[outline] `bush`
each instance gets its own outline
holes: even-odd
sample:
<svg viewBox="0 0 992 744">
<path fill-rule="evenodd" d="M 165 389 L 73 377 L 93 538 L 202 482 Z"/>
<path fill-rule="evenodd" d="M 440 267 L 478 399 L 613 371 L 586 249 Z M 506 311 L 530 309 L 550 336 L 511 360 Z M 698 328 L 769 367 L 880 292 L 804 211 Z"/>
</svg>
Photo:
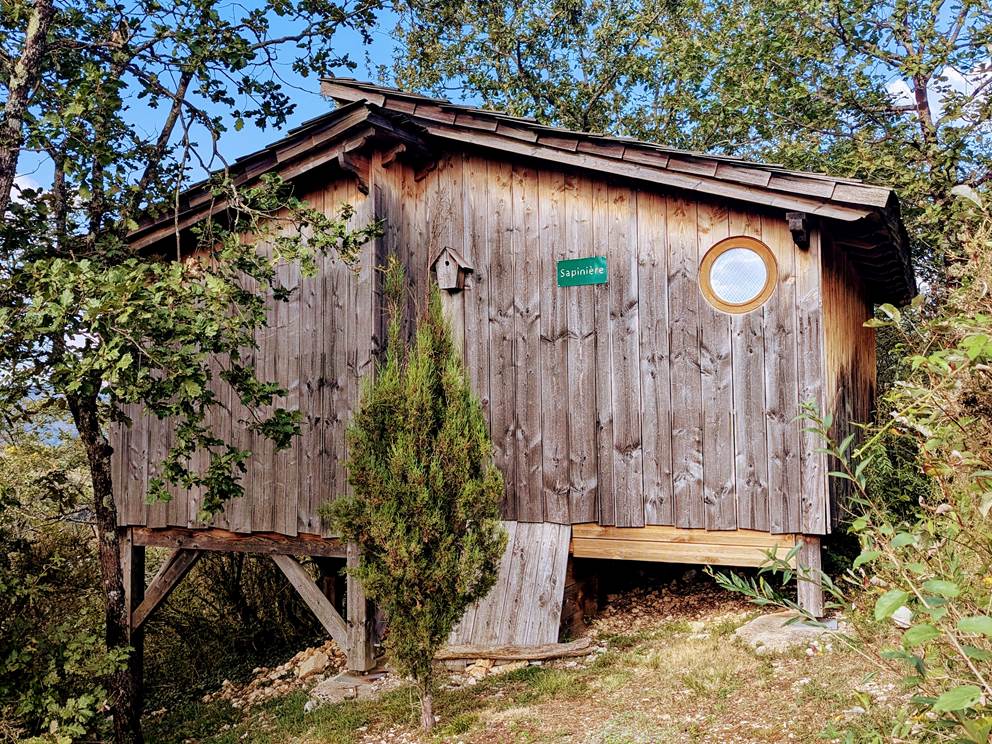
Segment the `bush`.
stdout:
<svg viewBox="0 0 992 744">
<path fill-rule="evenodd" d="M 365 389 L 349 430 L 349 481 L 355 493 L 330 503 L 330 515 L 344 539 L 357 543 L 361 554 L 354 572 L 370 599 L 382 609 L 390 626 L 386 645 L 399 672 L 416 680 L 422 703 L 422 724 L 428 731 L 435 723 L 431 706 L 433 657 L 470 604 L 486 595 L 495 583 L 507 535 L 499 523 L 504 481 L 492 460 L 492 446 L 481 404 L 472 392 L 445 318 L 438 289 L 433 286 L 426 314 L 421 317 L 411 346 L 402 341 L 400 309 L 406 283 L 398 260 L 393 256 L 385 274 L 390 306 L 389 341 L 385 361 Z"/>
<path fill-rule="evenodd" d="M 104 639 L 104 607 L 93 527 L 87 524 L 91 499 L 84 454 L 77 440 L 56 420 L 42 429 L 14 434 L 0 450 L 0 737 L 0 743 L 39 737 L 47 741 L 104 740 L 108 733 L 107 693 L 102 681 L 123 659 L 107 654 Z M 206 554 L 146 626 L 145 663 L 146 710 L 183 704 L 217 687 L 223 679 L 248 676 L 254 667 L 281 658 L 326 635 L 268 556 Z M 150 577 L 167 550 L 149 549 L 147 570 Z"/>
<path fill-rule="evenodd" d="M 121 660 L 106 653 L 102 636 L 103 615 L 92 528 L 85 524 L 88 492 L 81 448 L 73 438 L 58 434 L 58 428 L 18 433 L 5 444 L 0 462 L 0 740 L 18 740 L 38 736 L 61 742 L 84 736 L 98 739 L 105 723 L 107 696 L 101 681 Z"/>
<path fill-rule="evenodd" d="M 901 334 L 905 375 L 893 383 L 880 403 L 886 418 L 864 429 L 865 443 L 852 451 L 852 438 L 827 446 L 839 466 L 834 476 L 851 481 L 857 515 L 850 527 L 860 540 L 861 552 L 846 575 L 844 588 L 824 578 L 833 606 L 842 608 L 859 632 L 850 640 L 884 667 L 901 671 L 913 710 L 886 736 L 932 741 L 988 742 L 992 733 L 992 493 L 992 290 L 992 217 L 988 216 L 967 244 L 966 258 L 954 268 L 959 285 L 930 318 L 908 321 L 895 307 L 881 306 L 882 318 L 872 323 Z M 792 575 L 782 559 L 772 561 L 756 582 L 721 576 L 721 582 L 762 602 L 795 607 L 764 579 L 771 572 Z M 830 417 L 810 413 L 810 426 L 827 439 Z M 867 597 L 868 618 L 857 609 Z"/>
</svg>

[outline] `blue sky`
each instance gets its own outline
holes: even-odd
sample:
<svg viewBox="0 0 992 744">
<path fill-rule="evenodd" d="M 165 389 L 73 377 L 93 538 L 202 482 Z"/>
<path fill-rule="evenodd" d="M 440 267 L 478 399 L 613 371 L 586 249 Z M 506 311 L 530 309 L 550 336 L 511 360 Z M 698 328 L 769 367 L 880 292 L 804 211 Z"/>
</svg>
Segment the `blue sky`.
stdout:
<svg viewBox="0 0 992 744">
<path fill-rule="evenodd" d="M 280 138 L 285 130 L 330 110 L 335 104 L 319 95 L 319 79 L 315 76 L 303 77 L 293 71 L 292 64 L 298 52 L 291 44 L 281 48 L 276 64 L 279 75 L 284 81 L 284 88 L 294 99 L 297 108 L 282 130 L 270 128 L 263 130 L 246 120 L 243 129 L 236 131 L 231 126 L 220 142 L 221 154 L 230 162 L 238 157 L 255 151 Z M 341 32 L 335 37 L 335 47 L 349 56 L 358 65 L 353 71 L 342 67 L 336 74 L 367 80 L 376 79 L 376 67 L 391 64 L 395 45 L 391 33 L 396 24 L 396 16 L 388 9 L 379 13 L 379 21 L 372 35 L 371 44 L 366 45 L 359 34 L 349 30 Z M 32 153 L 23 153 L 18 164 L 18 183 L 27 186 L 47 185 L 51 178 L 51 167 L 46 157 Z M 150 109 L 133 97 L 129 102 L 129 117 L 151 140 L 161 126 L 165 112 L 164 108 Z M 270 29 L 273 36 L 281 35 L 289 31 L 276 20 Z M 205 174 L 199 169 L 189 177 L 194 182 Z M 201 143 L 208 141 L 201 133 Z"/>
</svg>

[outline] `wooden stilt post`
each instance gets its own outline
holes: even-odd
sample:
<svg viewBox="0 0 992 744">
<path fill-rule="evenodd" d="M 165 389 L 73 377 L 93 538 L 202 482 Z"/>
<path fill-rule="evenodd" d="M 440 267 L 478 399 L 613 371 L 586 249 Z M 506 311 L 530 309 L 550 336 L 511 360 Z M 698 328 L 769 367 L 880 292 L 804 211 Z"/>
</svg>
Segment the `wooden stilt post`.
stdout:
<svg viewBox="0 0 992 744">
<path fill-rule="evenodd" d="M 375 666 L 373 625 L 374 615 L 360 583 L 350 573 L 347 577 L 347 618 L 349 641 L 347 652 L 347 666 L 350 671 L 363 672 L 369 671 Z M 358 546 L 350 542 L 347 549 L 347 564 L 349 568 L 357 565 L 359 554 Z"/>
<path fill-rule="evenodd" d="M 145 593 L 145 546 L 133 544 L 132 529 L 123 529 L 120 541 L 120 557 L 125 593 L 125 606 L 128 618 L 129 642 L 133 650 L 129 663 L 133 687 L 132 699 L 137 707 L 139 717 L 143 704 L 143 669 L 144 629 L 136 628 L 133 620 L 136 611 L 143 601 Z"/>
<path fill-rule="evenodd" d="M 821 547 L 820 536 L 801 536 L 800 549 L 797 556 L 797 566 L 800 575 L 797 582 L 798 604 L 805 611 L 814 617 L 819 618 L 824 615 L 824 604 L 821 574 L 822 567 L 821 558 Z"/>
</svg>

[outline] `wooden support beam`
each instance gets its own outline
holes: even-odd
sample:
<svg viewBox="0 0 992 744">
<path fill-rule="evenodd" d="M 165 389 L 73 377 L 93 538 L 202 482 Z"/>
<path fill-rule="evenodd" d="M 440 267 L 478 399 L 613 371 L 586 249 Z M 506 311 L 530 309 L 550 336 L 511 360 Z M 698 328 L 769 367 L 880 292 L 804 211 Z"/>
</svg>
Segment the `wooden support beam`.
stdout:
<svg viewBox="0 0 992 744">
<path fill-rule="evenodd" d="M 125 610 L 127 614 L 129 642 L 133 650 L 128 662 L 132 687 L 132 698 L 139 714 L 143 706 L 143 674 L 144 634 L 142 629 L 133 627 L 133 619 L 136 611 L 144 600 L 145 594 L 145 547 L 134 543 L 131 529 L 121 529 L 120 534 L 120 561 L 125 592 Z"/>
<path fill-rule="evenodd" d="M 237 533 L 218 528 L 192 529 L 171 527 L 167 528 L 133 528 L 134 544 L 158 547 L 186 548 L 206 551 L 243 552 L 265 554 L 305 555 L 344 558 L 347 551 L 341 540 L 308 533 L 299 533 L 295 538 L 275 533 Z"/>
<path fill-rule="evenodd" d="M 290 583 L 340 648 L 346 652 L 349 648 L 349 631 L 345 622 L 319 588 L 302 565 L 293 557 L 280 554 L 272 554 L 272 559 L 288 579 Z"/>
<path fill-rule="evenodd" d="M 407 147 L 405 143 L 400 142 L 383 152 L 381 162 L 382 168 L 387 168 L 391 165 L 406 151 Z"/>
<path fill-rule="evenodd" d="M 131 616 L 132 633 L 140 630 L 144 623 L 151 615 L 166 599 L 202 556 L 202 551 L 186 549 L 176 549 L 170 554 L 148 586 L 143 600 Z"/>
<path fill-rule="evenodd" d="M 588 655 L 591 651 L 591 638 L 585 637 L 566 643 L 556 643 L 532 646 L 448 645 L 435 655 L 436 660 L 490 659 L 511 661 L 516 660 L 544 660 Z"/>
<path fill-rule="evenodd" d="M 797 580 L 798 603 L 801 608 L 815 618 L 823 617 L 825 611 L 822 582 L 821 542 L 819 536 L 800 536 L 800 547 L 797 558 L 799 576 Z"/>
<path fill-rule="evenodd" d="M 347 666 L 350 671 L 365 672 L 375 667 L 373 620 L 375 616 L 360 583 L 349 571 L 347 575 L 347 591 L 346 596 L 349 642 L 347 650 Z M 347 550 L 347 565 L 350 570 L 357 565 L 359 557 L 358 546 L 349 542 Z"/>
</svg>

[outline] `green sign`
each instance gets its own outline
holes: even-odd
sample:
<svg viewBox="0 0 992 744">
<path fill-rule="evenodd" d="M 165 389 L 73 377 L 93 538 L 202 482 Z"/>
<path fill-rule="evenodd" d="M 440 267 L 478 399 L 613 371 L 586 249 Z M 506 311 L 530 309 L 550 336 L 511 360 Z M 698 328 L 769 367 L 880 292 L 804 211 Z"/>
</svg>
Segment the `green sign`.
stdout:
<svg viewBox="0 0 992 744">
<path fill-rule="evenodd" d="M 561 260 L 557 262 L 557 286 L 574 286 L 603 284 L 607 283 L 608 274 L 607 269 L 607 260 L 605 256 L 594 256 L 577 259 Z"/>
</svg>

